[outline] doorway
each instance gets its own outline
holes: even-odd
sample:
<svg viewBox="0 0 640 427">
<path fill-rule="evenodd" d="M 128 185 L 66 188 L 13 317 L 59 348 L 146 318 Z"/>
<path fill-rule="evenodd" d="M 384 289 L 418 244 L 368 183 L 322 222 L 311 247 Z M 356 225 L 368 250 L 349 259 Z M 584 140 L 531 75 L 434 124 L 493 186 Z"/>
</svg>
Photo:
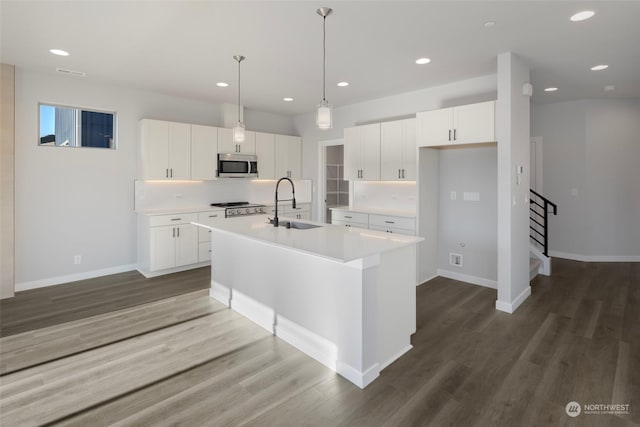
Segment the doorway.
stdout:
<svg viewBox="0 0 640 427">
<path fill-rule="evenodd" d="M 331 208 L 348 206 L 350 189 L 349 186 L 349 181 L 344 180 L 344 147 L 342 139 L 337 140 L 323 141 L 319 142 L 318 189 L 318 221 L 326 223 L 331 223 Z"/>
</svg>

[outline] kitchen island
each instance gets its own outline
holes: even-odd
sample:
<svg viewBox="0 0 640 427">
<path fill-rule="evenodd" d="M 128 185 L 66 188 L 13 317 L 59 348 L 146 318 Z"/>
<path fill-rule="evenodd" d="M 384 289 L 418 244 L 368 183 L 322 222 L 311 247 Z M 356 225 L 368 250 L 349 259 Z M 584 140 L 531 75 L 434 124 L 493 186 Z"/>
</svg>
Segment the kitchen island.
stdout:
<svg viewBox="0 0 640 427">
<path fill-rule="evenodd" d="M 416 283 L 416 244 L 423 238 L 302 221 L 295 221 L 308 229 L 289 229 L 283 226 L 290 219 L 281 219 L 281 227 L 275 227 L 267 222 L 266 215 L 257 215 L 226 220 L 211 224 L 192 223 L 212 231 L 212 274 L 210 295 L 320 362 L 362 388 L 378 377 L 381 370 L 412 348 L 410 338 L 416 327 L 415 301 Z"/>
</svg>

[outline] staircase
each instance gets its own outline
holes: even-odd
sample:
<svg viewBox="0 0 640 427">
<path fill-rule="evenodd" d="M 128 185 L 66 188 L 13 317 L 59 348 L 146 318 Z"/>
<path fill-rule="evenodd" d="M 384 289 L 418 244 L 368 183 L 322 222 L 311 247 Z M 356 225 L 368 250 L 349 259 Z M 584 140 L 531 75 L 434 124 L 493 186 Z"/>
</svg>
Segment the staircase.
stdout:
<svg viewBox="0 0 640 427">
<path fill-rule="evenodd" d="M 548 254 L 548 243 L 549 239 L 548 232 L 548 220 L 550 214 L 557 215 L 557 205 L 550 201 L 540 194 L 533 190 L 530 190 L 530 281 L 539 274 L 550 276 L 551 272 L 551 260 Z"/>
</svg>

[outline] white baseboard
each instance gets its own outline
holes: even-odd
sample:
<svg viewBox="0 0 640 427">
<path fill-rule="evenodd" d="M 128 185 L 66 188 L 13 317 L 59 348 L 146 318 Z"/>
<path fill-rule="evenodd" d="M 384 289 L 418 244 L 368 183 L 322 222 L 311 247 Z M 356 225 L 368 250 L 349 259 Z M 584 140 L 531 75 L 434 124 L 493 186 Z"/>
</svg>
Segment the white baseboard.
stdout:
<svg viewBox="0 0 640 427">
<path fill-rule="evenodd" d="M 360 388 L 363 389 L 374 380 L 378 377 L 380 372 L 379 365 L 376 363 L 367 369 L 366 371 L 362 372 L 345 363 L 338 361 L 336 370 L 339 374 L 347 379 Z"/>
<path fill-rule="evenodd" d="M 498 300 L 496 302 L 496 309 L 507 313 L 511 314 L 516 311 L 516 310 L 531 294 L 531 287 L 527 286 L 523 292 L 510 303 Z"/>
<path fill-rule="evenodd" d="M 549 251 L 549 255 L 553 257 L 566 259 L 584 262 L 640 262 L 640 256 L 636 256 L 620 255 L 616 256 L 606 255 L 586 255 L 562 252 L 558 251 Z"/>
<path fill-rule="evenodd" d="M 135 264 L 131 264 L 90 271 L 61 276 L 54 277 L 27 282 L 15 283 L 15 292 L 40 288 L 88 279 L 135 270 L 137 266 Z"/>
<path fill-rule="evenodd" d="M 277 316 L 276 335 L 305 354 L 312 355 L 313 358 L 333 371 L 337 371 L 337 348 L 335 344 L 328 340 L 318 335 L 283 317 Z"/>
<path fill-rule="evenodd" d="M 420 281 L 416 286 L 419 286 L 439 276 L 437 274 L 432 276 L 426 278 L 426 279 Z"/>
<path fill-rule="evenodd" d="M 396 354 L 391 357 L 387 360 L 380 364 L 379 368 L 380 372 L 403 355 L 407 352 L 413 348 L 413 346 L 409 344 L 409 345 L 404 348 Z"/>
<path fill-rule="evenodd" d="M 211 287 L 209 291 L 209 296 L 215 299 L 223 304 L 229 308 L 231 294 L 230 289 L 212 280 L 211 283 Z"/>
<path fill-rule="evenodd" d="M 437 269 L 437 275 L 439 276 L 469 283 L 490 288 L 497 289 L 497 281 L 479 277 L 475 276 L 468 275 L 460 273 L 442 269 Z"/>
<path fill-rule="evenodd" d="M 146 270 L 139 267 L 136 268 L 141 274 L 147 278 L 151 278 L 173 273 L 180 272 L 203 267 L 208 266 L 212 263 L 209 261 L 205 261 L 207 262 L 203 262 L 195 264 L 190 264 L 183 266 L 166 269 L 156 271 L 152 272 Z"/>
</svg>

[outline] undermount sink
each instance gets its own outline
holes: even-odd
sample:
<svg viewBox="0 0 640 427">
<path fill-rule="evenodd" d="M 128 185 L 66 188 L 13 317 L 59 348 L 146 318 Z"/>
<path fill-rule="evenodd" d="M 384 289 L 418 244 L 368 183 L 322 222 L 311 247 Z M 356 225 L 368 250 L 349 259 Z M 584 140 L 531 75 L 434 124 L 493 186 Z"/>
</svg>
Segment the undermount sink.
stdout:
<svg viewBox="0 0 640 427">
<path fill-rule="evenodd" d="M 322 227 L 321 225 L 317 225 L 313 224 L 298 222 L 291 221 L 290 224 L 290 228 L 298 229 L 303 230 L 317 228 Z"/>
</svg>

